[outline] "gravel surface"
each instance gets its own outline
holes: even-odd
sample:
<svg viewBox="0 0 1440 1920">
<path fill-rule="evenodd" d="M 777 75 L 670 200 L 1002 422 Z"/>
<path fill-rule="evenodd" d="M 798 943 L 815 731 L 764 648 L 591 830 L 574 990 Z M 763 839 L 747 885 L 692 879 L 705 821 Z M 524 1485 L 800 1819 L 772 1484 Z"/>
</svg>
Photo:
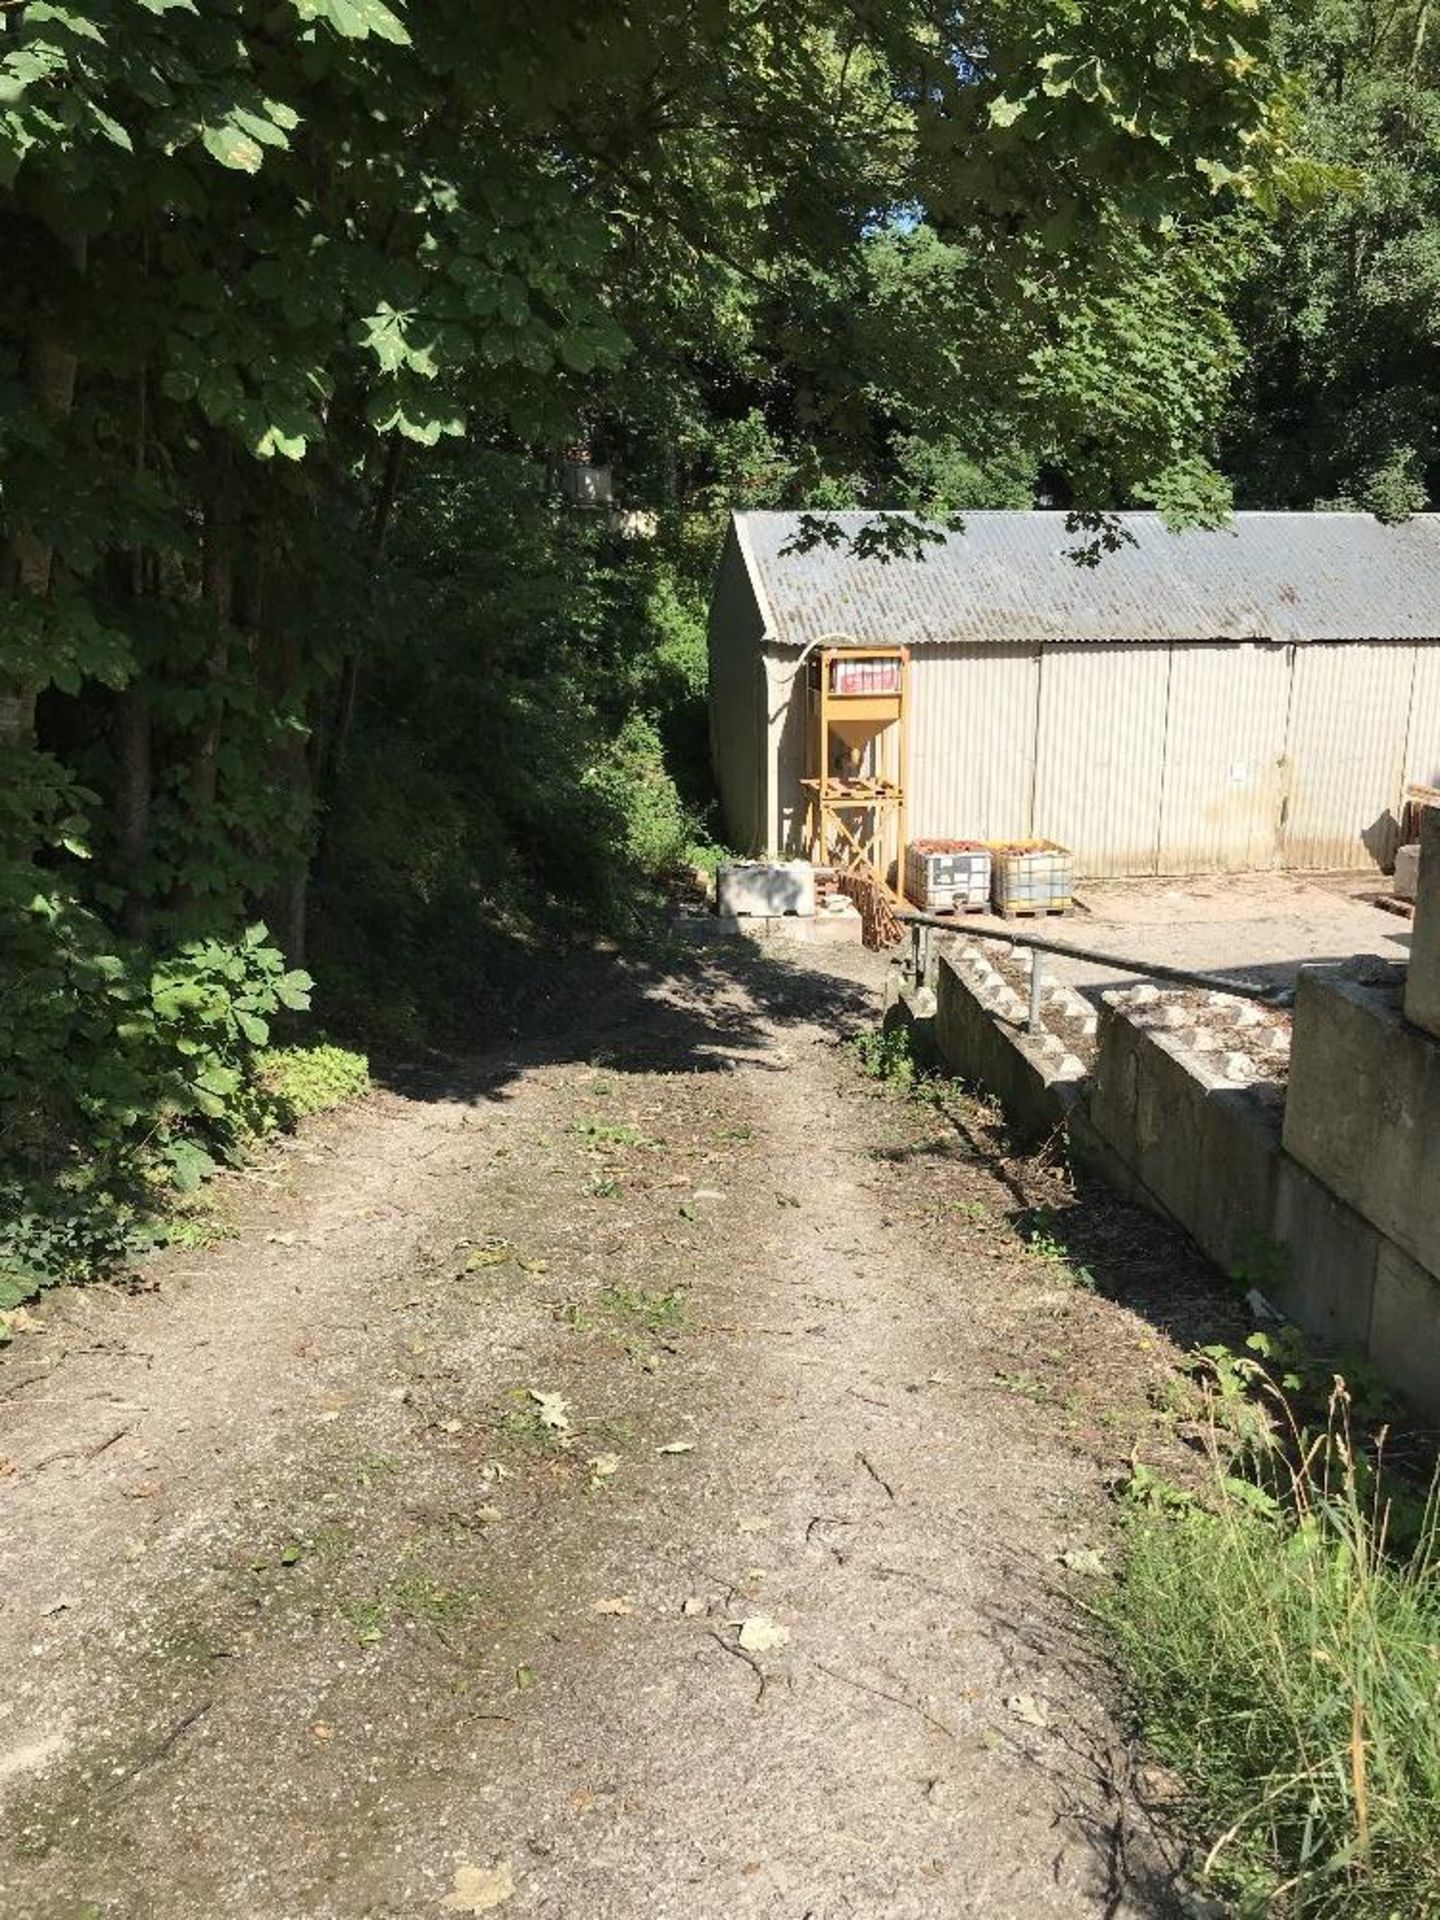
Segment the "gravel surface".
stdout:
<svg viewBox="0 0 1440 1920">
<path fill-rule="evenodd" d="M 494 1910 L 564 1920 L 1172 1914 L 1176 1851 L 1150 1825 L 1067 1567 L 1114 1551 L 1105 1485 L 1137 1447 L 1159 1460 L 1178 1449 L 1177 1355 L 1193 1339 L 1231 1337 L 1233 1314 L 1194 1257 L 1146 1217 L 1073 1193 L 1058 1169 L 1015 1157 L 993 1113 L 906 1101 L 864 1079 L 836 1036 L 875 1012 L 879 976 L 865 955 L 713 953 L 663 974 L 600 956 L 566 998 L 494 1056 L 398 1081 L 227 1186 L 237 1237 L 203 1254 L 165 1255 L 139 1291 L 96 1289 L 49 1299 L 0 1361 L 0 1911 L 14 1920 L 398 1920 Z"/>
</svg>

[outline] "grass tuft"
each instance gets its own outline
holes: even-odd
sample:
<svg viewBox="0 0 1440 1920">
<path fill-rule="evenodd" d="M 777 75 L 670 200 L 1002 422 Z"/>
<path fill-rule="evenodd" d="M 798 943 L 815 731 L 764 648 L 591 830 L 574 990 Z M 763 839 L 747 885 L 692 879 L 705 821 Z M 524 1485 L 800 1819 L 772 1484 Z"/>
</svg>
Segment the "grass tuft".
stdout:
<svg viewBox="0 0 1440 1920">
<path fill-rule="evenodd" d="M 1429 1920 L 1440 1914 L 1440 1505 L 1391 1496 L 1381 1469 L 1354 1450 L 1346 1392 L 1337 1382 L 1327 1426 L 1316 1436 L 1300 1432 L 1276 1389 L 1275 1445 L 1249 1453 L 1250 1469 L 1239 1470 L 1223 1418 L 1209 1423 L 1213 1485 L 1202 1497 L 1157 1497 L 1154 1476 L 1145 1476 L 1130 1518 L 1127 1568 L 1101 1607 L 1151 1747 L 1187 1780 L 1185 1820 L 1206 1851 L 1203 1878 L 1247 1915 L 1302 1916 L 1308 1920 Z"/>
</svg>

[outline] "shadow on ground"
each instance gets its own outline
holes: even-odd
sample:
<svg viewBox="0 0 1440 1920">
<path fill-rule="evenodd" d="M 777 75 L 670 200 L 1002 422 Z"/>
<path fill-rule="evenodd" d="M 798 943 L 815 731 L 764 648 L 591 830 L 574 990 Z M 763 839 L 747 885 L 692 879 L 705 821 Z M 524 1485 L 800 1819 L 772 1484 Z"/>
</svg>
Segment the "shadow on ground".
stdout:
<svg viewBox="0 0 1440 1920">
<path fill-rule="evenodd" d="M 804 1019 L 834 1026 L 837 1036 L 874 1018 L 874 989 L 856 981 L 739 944 L 723 953 L 683 951 L 639 958 L 614 951 L 594 951 L 561 959 L 533 987 L 503 1038 L 481 1055 L 374 1065 L 378 1082 L 411 1098 L 499 1102 L 520 1075 L 535 1066 L 588 1063 L 619 1073 L 728 1073 L 741 1063 L 762 1067 L 775 1042 L 769 1023 Z"/>
</svg>

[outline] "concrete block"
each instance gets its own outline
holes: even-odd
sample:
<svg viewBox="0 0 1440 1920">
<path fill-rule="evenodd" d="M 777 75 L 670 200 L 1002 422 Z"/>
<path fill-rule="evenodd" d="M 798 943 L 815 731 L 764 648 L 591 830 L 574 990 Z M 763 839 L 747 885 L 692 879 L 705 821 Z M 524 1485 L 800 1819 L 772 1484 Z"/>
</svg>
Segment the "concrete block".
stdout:
<svg viewBox="0 0 1440 1920">
<path fill-rule="evenodd" d="M 815 888 L 813 867 L 806 861 L 787 862 L 736 862 L 722 865 L 717 873 L 718 912 L 743 917 L 766 917 L 790 915 L 813 916 L 815 912 Z"/>
<path fill-rule="evenodd" d="M 1440 1037 L 1440 808 L 1428 807 L 1422 814 L 1420 849 L 1405 1005 L 1407 1018 L 1433 1036 Z"/>
<path fill-rule="evenodd" d="M 1393 878 L 1393 893 L 1399 899 L 1412 902 L 1417 898 L 1420 848 L 1418 842 L 1397 849 Z"/>
<path fill-rule="evenodd" d="M 1440 1040 L 1408 1024 L 1402 1014 L 1399 988 L 1364 985 L 1335 968 L 1307 968 L 1299 975 L 1283 1141 L 1287 1151 L 1358 1213 L 1432 1272 L 1440 1272 Z"/>
<path fill-rule="evenodd" d="M 1223 1073 L 1223 1058 L 1203 1062 L 1187 1055 L 1169 1032 L 1140 1026 L 1113 1004 L 1102 1026 L 1100 1049 L 1088 1103 L 1089 1118 L 1097 1133 L 1132 1171 L 1150 1202 L 1179 1223 L 1214 1261 L 1232 1275 L 1251 1273 L 1271 1245 L 1280 1145 L 1278 1127 L 1264 1106 L 1246 1089 L 1237 1088 Z"/>
<path fill-rule="evenodd" d="M 1278 1164 L 1271 1235 L 1276 1257 L 1257 1266 L 1252 1279 L 1261 1292 L 1318 1343 L 1324 1353 L 1334 1356 L 1368 1351 L 1378 1256 L 1383 1242 L 1376 1230 L 1287 1155 Z"/>
<path fill-rule="evenodd" d="M 1371 1357 L 1378 1370 L 1432 1422 L 1440 1425 L 1440 1280 L 1392 1243 L 1384 1242 L 1379 1252 L 1370 1340 Z"/>
<path fill-rule="evenodd" d="M 886 1010 L 882 1022 L 883 1032 L 902 1031 L 909 1035 L 911 1057 L 922 1071 L 928 1071 L 937 1064 L 936 1029 L 936 995 L 928 988 L 923 986 L 917 989 L 904 989 Z"/>
<path fill-rule="evenodd" d="M 971 980 L 962 962 L 945 955 L 937 966 L 935 1038 L 938 1059 L 945 1071 L 996 1096 L 1019 1134 L 1033 1139 L 1044 1138 L 1063 1123 L 1085 1086 L 1085 1074 L 1073 1060 L 1052 1061 L 1038 1039 L 996 1014 L 979 986 Z"/>
</svg>

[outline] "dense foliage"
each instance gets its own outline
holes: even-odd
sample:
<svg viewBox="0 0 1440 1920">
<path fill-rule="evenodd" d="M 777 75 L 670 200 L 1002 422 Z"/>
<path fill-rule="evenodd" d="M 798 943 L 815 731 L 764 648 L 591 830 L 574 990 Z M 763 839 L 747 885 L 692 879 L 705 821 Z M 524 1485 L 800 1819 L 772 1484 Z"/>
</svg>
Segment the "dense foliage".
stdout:
<svg viewBox="0 0 1440 1920">
<path fill-rule="evenodd" d="M 1319 0 L 1288 10 L 1280 45 L 1303 111 L 1303 137 L 1310 152 L 1333 171 L 1337 189 L 1286 216 L 1268 236 L 1236 313 L 1247 350 L 1225 456 L 1244 505 L 1272 507 L 1349 506 L 1395 519 L 1434 504 L 1440 484 L 1440 390 L 1435 377 L 1440 281 L 1440 51 L 1432 9 L 1422 0 Z"/>
<path fill-rule="evenodd" d="M 958 502 L 1037 483 L 1084 509 L 1148 497 L 1183 516 L 1222 509 L 1209 442 L 1236 348 L 1225 307 L 1237 210 L 1271 207 L 1297 168 L 1263 12 L 1247 0 L 994 0 L 964 8 L 902 0 L 836 10 L 815 0 L 596 0 L 581 10 L 439 0 L 403 13 L 382 0 L 19 0 L 0 14 L 0 907 L 4 992 L 0 1156 L 14 1246 L 36 1248 L 56 1194 L 99 1194 L 106 1219 L 167 1152 L 177 1178 L 243 1122 L 270 999 L 296 1006 L 316 873 L 320 991 L 332 1014 L 397 1045 L 460 1029 L 538 913 L 562 904 L 583 925 L 623 915 L 626 884 L 684 851 L 696 796 L 676 790 L 676 768 L 697 765 L 698 608 L 714 514 L 727 496 Z M 588 437 L 621 478 L 630 523 L 570 511 L 548 480 L 577 438 Z"/>
</svg>

